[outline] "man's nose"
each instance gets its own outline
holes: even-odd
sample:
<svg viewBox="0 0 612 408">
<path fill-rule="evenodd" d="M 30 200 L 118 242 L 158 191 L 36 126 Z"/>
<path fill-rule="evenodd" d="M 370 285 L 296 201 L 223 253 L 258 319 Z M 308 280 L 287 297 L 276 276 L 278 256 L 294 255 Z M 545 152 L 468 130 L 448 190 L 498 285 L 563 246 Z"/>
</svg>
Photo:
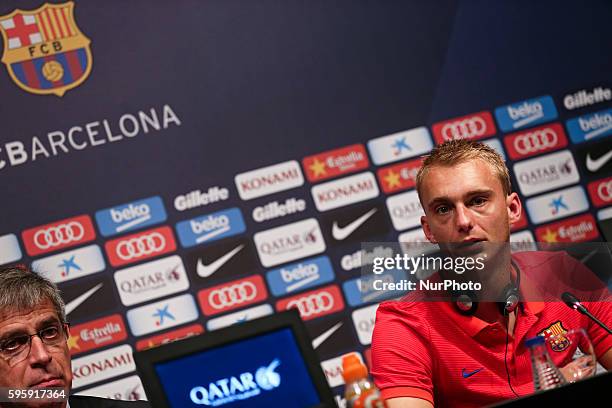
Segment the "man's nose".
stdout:
<svg viewBox="0 0 612 408">
<path fill-rule="evenodd" d="M 50 362 L 52 357 L 48 350 L 46 346 L 38 336 L 33 336 L 31 340 L 31 346 L 30 350 L 29 359 L 31 364 L 40 364 L 45 365 Z"/>
<path fill-rule="evenodd" d="M 473 227 L 473 221 L 469 209 L 462 205 L 458 205 L 456 208 L 456 217 L 455 221 L 458 229 L 462 232 L 469 232 Z"/>
</svg>

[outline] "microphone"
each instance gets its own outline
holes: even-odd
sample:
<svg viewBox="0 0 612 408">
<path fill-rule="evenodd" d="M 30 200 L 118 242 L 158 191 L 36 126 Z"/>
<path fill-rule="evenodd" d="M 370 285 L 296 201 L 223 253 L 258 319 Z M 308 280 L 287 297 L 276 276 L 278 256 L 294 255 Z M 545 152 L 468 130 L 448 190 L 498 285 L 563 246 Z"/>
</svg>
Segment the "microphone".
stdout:
<svg viewBox="0 0 612 408">
<path fill-rule="evenodd" d="M 579 300 L 572 294 L 568 292 L 564 292 L 561 297 L 561 298 L 567 306 L 590 318 L 590 319 L 596 323 L 610 334 L 612 334 L 612 330 L 590 313 L 585 306 L 581 304 Z"/>
</svg>

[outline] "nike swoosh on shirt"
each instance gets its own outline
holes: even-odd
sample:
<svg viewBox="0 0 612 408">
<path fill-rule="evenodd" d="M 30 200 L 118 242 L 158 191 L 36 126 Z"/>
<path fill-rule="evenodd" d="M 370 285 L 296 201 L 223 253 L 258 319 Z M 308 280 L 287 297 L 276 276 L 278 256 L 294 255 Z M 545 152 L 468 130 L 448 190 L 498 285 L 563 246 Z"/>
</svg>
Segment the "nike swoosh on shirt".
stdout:
<svg viewBox="0 0 612 408">
<path fill-rule="evenodd" d="M 340 241 L 345 239 L 370 218 L 377 210 L 377 208 L 373 208 L 373 209 L 347 225 L 343 227 L 339 227 L 336 221 L 334 221 L 332 229 L 332 235 L 334 239 Z"/>
<path fill-rule="evenodd" d="M 589 171 L 594 172 L 598 171 L 600 169 L 611 159 L 612 159 L 612 150 L 609 151 L 609 152 L 602 156 L 597 159 L 593 160 L 590 155 L 590 153 L 587 154 L 586 161 L 586 166 Z"/>
<path fill-rule="evenodd" d="M 484 369 L 482 368 L 480 368 L 471 372 L 467 372 L 465 368 L 463 368 L 462 373 L 463 378 L 468 378 L 472 376 L 482 370 Z"/>
<path fill-rule="evenodd" d="M 97 291 L 103 286 L 103 282 L 98 284 L 86 292 L 69 302 L 65 306 L 65 311 L 67 315 L 73 311 L 89 298 Z"/>
<path fill-rule="evenodd" d="M 343 324 L 343 322 L 340 322 L 335 325 L 318 336 L 312 341 L 312 345 L 315 350 L 317 348 L 337 331 Z"/>
<path fill-rule="evenodd" d="M 217 259 L 213 262 L 207 265 L 203 263 L 201 258 L 198 259 L 197 270 L 197 274 L 201 277 L 205 278 L 210 276 L 226 263 L 237 253 L 244 248 L 244 244 L 242 244 Z"/>
</svg>

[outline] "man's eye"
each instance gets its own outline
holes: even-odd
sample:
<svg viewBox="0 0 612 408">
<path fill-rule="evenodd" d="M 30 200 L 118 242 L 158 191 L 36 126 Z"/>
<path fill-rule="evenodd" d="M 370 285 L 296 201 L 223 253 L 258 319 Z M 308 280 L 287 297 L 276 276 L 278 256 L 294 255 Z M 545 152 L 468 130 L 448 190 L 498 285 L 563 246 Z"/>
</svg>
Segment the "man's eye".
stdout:
<svg viewBox="0 0 612 408">
<path fill-rule="evenodd" d="M 449 207 L 447 206 L 438 206 L 435 210 L 436 213 L 439 214 L 445 214 L 449 211 Z"/>
<path fill-rule="evenodd" d="M 60 333 L 60 329 L 56 326 L 51 326 L 41 330 L 40 335 L 43 339 L 50 340 L 54 339 L 58 337 Z"/>
<path fill-rule="evenodd" d="M 28 336 L 16 336 L 18 337 L 11 338 L 6 340 L 2 342 L 1 346 L 2 350 L 9 351 L 13 351 L 19 348 L 25 344 L 28 340 Z"/>
<path fill-rule="evenodd" d="M 482 205 L 487 201 L 486 198 L 482 197 L 477 197 L 473 199 L 472 202 L 475 205 Z"/>
</svg>

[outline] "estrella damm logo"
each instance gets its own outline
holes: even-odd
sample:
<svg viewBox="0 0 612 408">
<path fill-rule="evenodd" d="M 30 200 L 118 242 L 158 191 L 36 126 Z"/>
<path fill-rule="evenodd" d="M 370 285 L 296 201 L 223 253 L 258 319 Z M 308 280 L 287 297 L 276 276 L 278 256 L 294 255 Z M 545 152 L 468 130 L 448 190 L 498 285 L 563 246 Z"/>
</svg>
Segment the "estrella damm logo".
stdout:
<svg viewBox="0 0 612 408">
<path fill-rule="evenodd" d="M 45 4 L 36 10 L 28 11 L 17 9 L 8 15 L 0 16 L 0 29 L 4 42 L 4 52 L 1 60 L 7 66 L 10 76 L 19 87 L 29 92 L 37 94 L 54 94 L 61 97 L 66 91 L 78 86 L 89 76 L 92 66 L 92 57 L 90 49 L 90 41 L 77 26 L 73 15 L 74 5 L 73 1 L 60 4 Z"/>
<path fill-rule="evenodd" d="M 568 348 L 570 344 L 570 340 L 564 335 L 568 332 L 563 326 L 561 321 L 557 321 L 537 334 L 545 337 L 546 341 L 548 341 L 553 351 L 560 352 Z"/>
</svg>

